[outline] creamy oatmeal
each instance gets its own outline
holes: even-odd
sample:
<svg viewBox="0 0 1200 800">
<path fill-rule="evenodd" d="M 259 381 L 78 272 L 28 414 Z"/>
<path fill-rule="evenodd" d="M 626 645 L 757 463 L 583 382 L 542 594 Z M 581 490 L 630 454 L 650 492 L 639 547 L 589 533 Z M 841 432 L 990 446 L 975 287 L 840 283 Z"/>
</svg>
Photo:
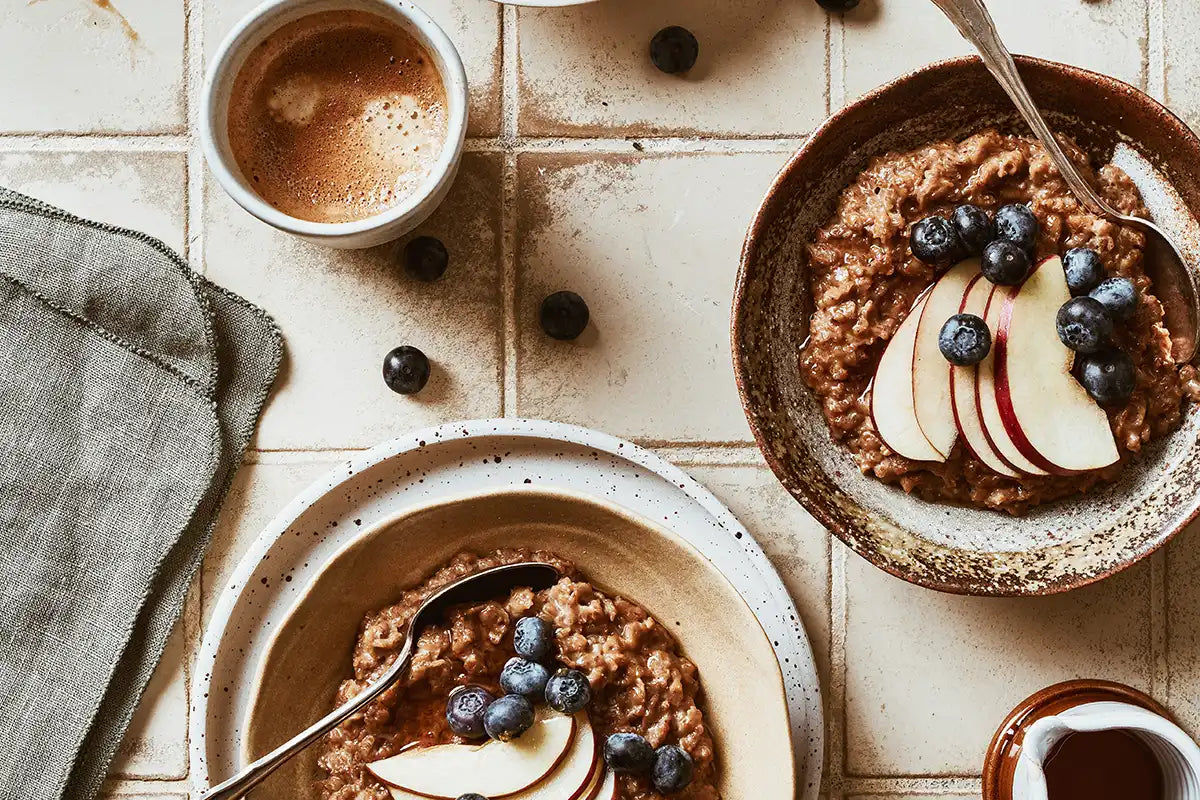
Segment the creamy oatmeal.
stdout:
<svg viewBox="0 0 1200 800">
<path fill-rule="evenodd" d="M 1144 234 L 1133 228 L 1117 225 L 1086 211 L 1072 195 L 1040 144 L 1031 139 L 988 130 L 961 141 L 937 142 L 913 151 L 879 156 L 842 192 L 833 218 L 817 232 L 808 250 L 814 308 L 809 339 L 801 350 L 800 365 L 804 379 L 818 397 L 833 437 L 849 449 L 863 472 L 929 499 L 963 503 L 1020 514 L 1041 503 L 1083 491 L 1115 478 L 1126 461 L 1152 439 L 1165 434 L 1180 424 L 1184 383 L 1194 378 L 1190 366 L 1181 371 L 1170 356 L 1170 342 L 1162 321 L 1162 308 L 1143 269 Z M 1132 356 L 1137 382 L 1130 401 L 1107 412 L 1122 460 L 1110 467 L 1070 477 L 1023 475 L 1015 479 L 993 472 L 958 442 L 945 463 L 911 461 L 892 452 L 879 438 L 869 414 L 871 381 L 883 350 L 917 299 L 936 279 L 936 270 L 911 255 L 909 226 L 926 216 L 945 215 L 964 202 L 991 212 L 1008 203 L 1028 203 L 1041 226 L 1036 244 L 1036 259 L 1062 254 L 1072 247 L 1089 247 L 1100 254 L 1109 275 L 1130 278 L 1142 297 L 1133 319 L 1115 329 L 1113 344 Z M 1125 174 L 1110 164 L 1094 171 L 1081 150 L 1070 141 L 1063 141 L 1071 158 L 1111 204 L 1126 214 L 1146 214 L 1137 189 Z"/>
<path fill-rule="evenodd" d="M 405 592 L 398 603 L 365 617 L 353 656 L 353 676 L 343 682 L 331 707 L 349 700 L 380 675 L 395 658 L 410 618 L 432 592 L 459 578 L 494 566 L 532 560 L 553 563 L 564 577 L 555 586 L 540 592 L 517 588 L 510 596 L 454 611 L 447 627 L 432 627 L 421 633 L 409 674 L 365 710 L 333 731 L 322 744 L 318 790 L 324 800 L 389 800 L 389 791 L 366 770 L 366 764 L 389 757 L 412 744 L 427 745 L 463 741 L 450 730 L 444 714 L 447 697 L 454 688 L 470 684 L 481 686 L 498 695 L 500 670 L 513 654 L 513 625 L 522 617 L 537 615 L 553 628 L 558 664 L 585 672 L 593 690 L 587 712 L 601 741 L 611 733 L 631 732 L 643 735 L 653 747 L 675 743 L 695 760 L 695 776 L 690 785 L 670 797 L 685 800 L 717 800 L 717 768 L 712 740 L 702 709 L 702 691 L 695 665 L 684 656 L 673 636 L 641 607 L 619 597 L 610 597 L 587 582 L 571 564 L 551 553 L 504 549 L 483 557 L 462 553 L 418 587 Z M 659 800 L 660 796 L 645 778 L 621 775 L 617 786 L 622 800 Z"/>
</svg>

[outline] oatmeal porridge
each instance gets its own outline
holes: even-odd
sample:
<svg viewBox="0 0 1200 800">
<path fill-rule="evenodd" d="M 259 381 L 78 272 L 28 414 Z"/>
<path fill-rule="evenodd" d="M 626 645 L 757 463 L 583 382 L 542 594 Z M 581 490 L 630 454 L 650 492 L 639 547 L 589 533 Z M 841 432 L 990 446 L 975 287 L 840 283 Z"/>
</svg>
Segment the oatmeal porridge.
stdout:
<svg viewBox="0 0 1200 800">
<path fill-rule="evenodd" d="M 504 694 L 500 677 L 515 651 L 514 633 L 519 623 L 535 617 L 549 634 L 547 664 L 550 670 L 575 672 L 591 689 L 586 711 L 600 748 L 612 733 L 634 734 L 654 749 L 682 749 L 692 769 L 690 783 L 670 796 L 684 800 L 717 800 L 717 768 L 713 742 L 702 707 L 704 697 L 695 665 L 684 656 L 671 633 L 637 604 L 594 588 L 571 564 L 552 553 L 513 549 L 483 555 L 459 554 L 421 585 L 404 593 L 398 602 L 365 617 L 353 655 L 352 676 L 343 682 L 331 707 L 354 697 L 390 665 L 403 641 L 407 623 L 429 594 L 457 579 L 495 566 L 526 561 L 552 563 L 564 577 L 544 592 L 518 588 L 508 596 L 452 611 L 447 625 L 429 627 L 420 634 L 410 672 L 372 704 L 333 731 L 322 744 L 317 788 L 323 800 L 389 800 L 389 791 L 366 766 L 411 748 L 472 741 L 456 733 L 449 722 L 447 698 L 464 687 L 498 698 Z M 657 800 L 662 797 L 649 774 L 630 772 L 617 775 L 616 796 L 625 800 Z"/>
<path fill-rule="evenodd" d="M 851 452 L 862 472 L 930 500 L 962 503 L 1020 514 L 1041 503 L 1084 491 L 1116 477 L 1125 462 L 1153 439 L 1171 431 L 1180 423 L 1185 385 L 1196 378 L 1191 367 L 1180 368 L 1172 359 L 1162 308 L 1143 269 L 1144 233 L 1091 214 L 1078 203 L 1040 144 L 1029 138 L 987 130 L 960 141 L 936 142 L 916 150 L 877 157 L 840 196 L 834 216 L 815 235 L 808 252 L 813 306 L 810 335 L 799 356 L 803 378 L 820 402 L 832 436 Z M 984 463 L 960 439 L 942 461 L 915 460 L 898 454 L 885 443 L 871 417 L 872 382 L 884 350 L 920 297 L 934 284 L 942 270 L 916 257 L 910 232 L 917 221 L 934 216 L 948 218 L 965 203 L 991 216 L 1008 204 L 1027 206 L 1036 220 L 1036 236 L 1027 243 L 1031 264 L 1079 248 L 1098 255 L 1108 275 L 1131 282 L 1139 298 L 1135 310 L 1111 331 L 1111 343 L 1132 361 L 1130 385 L 1118 404 L 1105 406 L 1119 458 L 1107 466 L 1074 474 L 1001 474 Z M 1124 214 L 1146 214 L 1136 187 L 1122 171 L 1108 164 L 1095 171 L 1075 143 L 1063 140 L 1067 153 L 1104 198 Z"/>
</svg>

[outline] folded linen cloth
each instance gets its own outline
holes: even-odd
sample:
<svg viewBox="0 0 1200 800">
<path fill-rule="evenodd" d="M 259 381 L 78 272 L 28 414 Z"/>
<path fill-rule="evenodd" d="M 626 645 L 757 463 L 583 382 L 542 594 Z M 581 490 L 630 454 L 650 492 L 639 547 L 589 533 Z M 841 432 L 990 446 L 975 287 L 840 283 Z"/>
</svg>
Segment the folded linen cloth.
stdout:
<svg viewBox="0 0 1200 800">
<path fill-rule="evenodd" d="M 220 506 L 252 433 L 283 356 L 282 338 L 271 317 L 244 300 L 208 282 L 160 241 L 139 233 L 81 219 L 15 192 L 0 188 L 0 796 L 36 800 L 89 800 L 96 795 L 174 623 L 208 541 Z"/>
</svg>

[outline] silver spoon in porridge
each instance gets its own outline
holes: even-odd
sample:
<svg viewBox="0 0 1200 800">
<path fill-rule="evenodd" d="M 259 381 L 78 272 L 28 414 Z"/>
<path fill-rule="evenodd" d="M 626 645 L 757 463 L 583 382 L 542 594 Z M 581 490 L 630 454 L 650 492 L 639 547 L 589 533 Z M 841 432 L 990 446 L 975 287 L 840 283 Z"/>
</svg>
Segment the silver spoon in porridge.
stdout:
<svg viewBox="0 0 1200 800">
<path fill-rule="evenodd" d="M 1179 244 L 1158 225 L 1148 219 L 1120 214 L 1095 191 L 1079 172 L 1064 152 L 1042 116 L 1018 72 L 1011 55 L 1003 43 L 983 0 L 933 0 L 969 43 L 976 47 L 985 65 L 1007 93 L 1044 147 L 1073 193 L 1089 211 L 1114 221 L 1138 227 L 1149 232 L 1151 242 L 1163 245 L 1151 248 L 1146 261 L 1146 270 L 1163 305 L 1164 320 L 1172 338 L 1172 355 L 1177 364 L 1186 364 L 1195 357 L 1200 336 L 1200 305 L 1195 279 L 1188 267 Z"/>
<path fill-rule="evenodd" d="M 446 613 L 456 607 L 476 603 L 507 594 L 516 588 L 525 587 L 538 591 L 548 588 L 557 582 L 560 576 L 553 565 L 537 562 L 527 562 L 496 567 L 463 578 L 447 585 L 430 596 L 414 614 L 403 643 L 395 660 L 385 673 L 356 696 L 283 744 L 244 768 L 234 776 L 204 793 L 201 800 L 236 800 L 246 794 L 282 765 L 371 702 L 400 679 L 411 664 L 415 644 L 422 630 L 444 620 Z"/>
</svg>

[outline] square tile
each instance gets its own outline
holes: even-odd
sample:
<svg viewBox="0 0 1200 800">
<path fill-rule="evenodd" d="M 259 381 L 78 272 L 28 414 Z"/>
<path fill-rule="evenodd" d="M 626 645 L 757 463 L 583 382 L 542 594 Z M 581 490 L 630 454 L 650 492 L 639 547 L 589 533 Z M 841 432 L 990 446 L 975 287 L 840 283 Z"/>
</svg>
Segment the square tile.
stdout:
<svg viewBox="0 0 1200 800">
<path fill-rule="evenodd" d="M 102 222 L 143 231 L 160 239 L 180 253 L 184 251 L 186 223 L 186 155 L 181 153 L 53 152 L 2 152 L 0 156 L 0 184 L 29 195 L 80 216 Z"/>
<path fill-rule="evenodd" d="M 651 3 L 644 0 L 607 0 L 569 8 L 520 9 L 519 30 L 520 131 L 523 135 L 610 136 L 712 135 L 733 136 L 801 135 L 811 131 L 826 114 L 826 14 L 812 0 L 668 0 Z M 687 76 L 663 74 L 650 61 L 649 45 L 656 32 L 672 24 L 690 29 L 699 41 L 699 61 Z"/>
<path fill-rule="evenodd" d="M 501 104 L 500 76 L 501 72 L 501 43 L 500 24 L 502 6 L 489 0 L 421 0 L 419 6 L 443 28 L 458 50 L 466 70 L 470 92 L 469 136 L 494 136 L 500 132 Z M 262 0 L 204 0 L 205 63 L 207 67 L 221 42 L 239 20 L 260 4 Z"/>
<path fill-rule="evenodd" d="M 1152 681 L 1150 565 L 1146 563 L 1092 586 L 1054 597 L 1014 599 L 968 598 L 935 593 L 893 578 L 854 554 L 847 554 L 846 705 L 846 772 L 853 775 L 979 775 L 987 746 L 998 724 L 1015 705 L 1035 691 L 1062 680 L 1085 677 L 1105 678 L 1148 690 Z"/>
<path fill-rule="evenodd" d="M 184 77 L 185 0 L 121 0 L 113 5 L 77 0 L 28 0 L 9 5 L 0 28 L 0 75 L 8 76 L 0 82 L 0 132 L 156 133 L 181 132 L 185 124 Z"/>
<path fill-rule="evenodd" d="M 523 154 L 518 159 L 519 182 L 517 248 L 518 414 L 572 422 L 640 440 L 745 441 L 751 438 L 734 384 L 729 343 L 730 302 L 742 243 L 749 221 L 786 156 L 777 154 L 699 154 L 663 156 Z M 590 306 L 592 324 L 579 340 L 567 343 L 549 339 L 538 325 L 538 309 L 545 295 L 564 288 L 580 293 Z"/>
<path fill-rule="evenodd" d="M 182 619 L 168 640 L 163 656 L 147 687 L 110 771 L 113 776 L 161 779 L 178 779 L 186 776 L 188 769 L 188 694 L 187 649 L 185 645 L 185 623 Z"/>
<path fill-rule="evenodd" d="M 1168 104 L 1194 128 L 1200 127 L 1200 59 L 1197 55 L 1200 51 L 1200 5 L 1190 0 L 1165 0 L 1164 15 L 1168 22 L 1165 26 L 1165 45 L 1166 95 Z"/>
<path fill-rule="evenodd" d="M 1001 1 L 988 4 L 1002 37 L 1013 52 L 1043 57 L 1092 69 L 1144 88 L 1148 30 L 1146 0 L 1107 0 L 1099 3 L 1076 0 L 1039 0 L 1035 2 Z M 844 71 L 845 96 L 848 101 L 914 68 L 939 59 L 975 52 L 929 0 L 864 0 L 856 9 L 844 15 L 843 62 L 833 67 Z"/>
<path fill-rule="evenodd" d="M 444 240 L 452 259 L 445 278 L 431 285 L 407 278 L 394 259 L 395 245 L 360 251 L 339 251 L 311 244 L 267 226 L 241 209 L 211 180 L 206 195 L 207 276 L 272 313 L 284 332 L 288 356 L 258 430 L 254 446 L 263 449 L 366 448 L 411 429 L 456 419 L 489 417 L 501 415 L 501 305 L 500 248 L 501 156 L 469 152 L 449 196 L 435 215 L 412 235 L 431 234 Z M 380 375 L 385 354 L 401 344 L 420 348 L 434 365 L 429 385 L 419 395 L 404 397 L 390 391 Z"/>
<path fill-rule="evenodd" d="M 1200 735 L 1200 585 L 1195 578 L 1200 572 L 1200 523 L 1194 523 L 1170 543 L 1166 551 L 1167 567 L 1167 603 L 1168 641 L 1167 656 L 1169 671 L 1168 696 L 1164 701 L 1182 725 L 1195 737 Z"/>
</svg>

